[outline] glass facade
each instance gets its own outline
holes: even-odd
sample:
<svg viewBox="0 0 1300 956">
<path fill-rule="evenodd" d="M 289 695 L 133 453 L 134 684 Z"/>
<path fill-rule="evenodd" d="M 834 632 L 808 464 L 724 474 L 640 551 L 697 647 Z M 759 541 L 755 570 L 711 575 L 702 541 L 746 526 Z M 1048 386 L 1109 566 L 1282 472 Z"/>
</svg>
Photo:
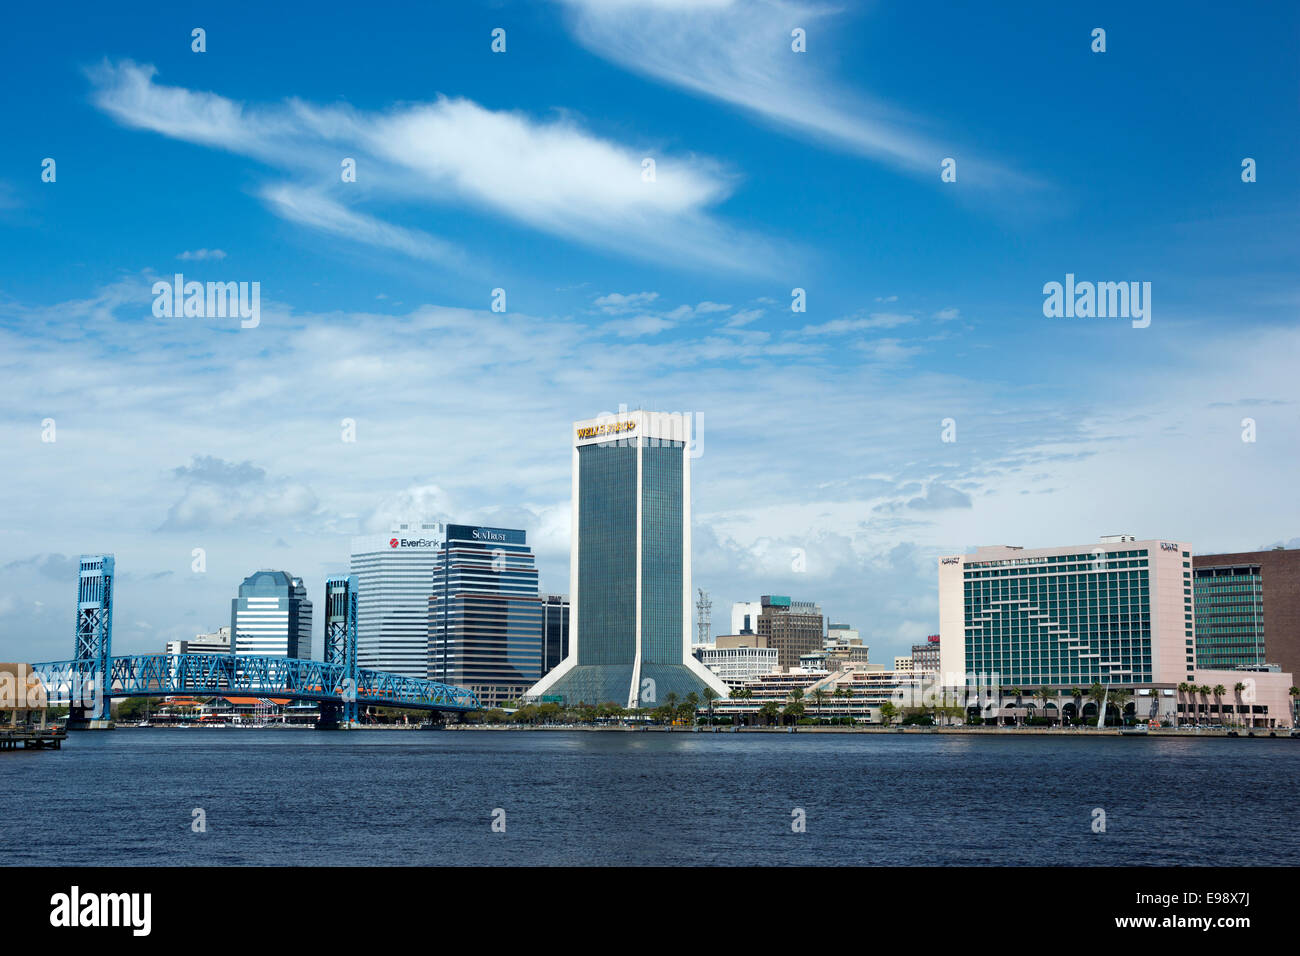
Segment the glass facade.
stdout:
<svg viewBox="0 0 1300 956">
<path fill-rule="evenodd" d="M 427 677 L 471 689 L 485 706 L 495 706 L 517 698 L 542 676 L 543 639 L 543 604 L 538 592 L 538 573 L 523 532 L 454 526 L 448 526 L 448 536 L 434 561 L 431 592 L 427 600 L 428 654 Z"/>
<path fill-rule="evenodd" d="M 666 415 L 637 411 L 617 419 L 575 423 L 574 460 L 574 533 L 571 575 L 572 596 L 571 654 L 529 692 L 529 697 L 559 699 L 570 705 L 614 702 L 620 706 L 654 708 L 673 695 L 681 699 L 709 688 L 722 695 L 726 686 L 687 652 L 690 580 L 688 475 L 688 444 Z"/>
<path fill-rule="evenodd" d="M 578 599 L 578 665 L 630 664 L 636 656 L 636 484 L 637 450 L 635 445 L 613 442 L 580 446 L 578 450 L 579 485 L 578 546 L 579 552 Z M 625 685 L 614 696 L 602 699 L 622 700 L 628 693 Z"/>
<path fill-rule="evenodd" d="M 312 658 L 312 606 L 302 580 L 282 571 L 263 570 L 250 575 L 240 585 L 237 597 L 232 600 L 231 627 L 233 653 L 240 655 L 272 656 L 307 659 Z"/>
<path fill-rule="evenodd" d="M 1100 551 L 966 563 L 963 578 L 967 669 L 979 674 L 996 674 L 1001 684 L 1026 687 L 1148 682 L 1152 681 L 1152 639 L 1149 567 L 1146 549 Z"/>
<path fill-rule="evenodd" d="M 1196 661 L 1199 668 L 1228 670 L 1243 666 L 1257 667 L 1265 665 L 1264 598 L 1260 565 L 1237 566 L 1196 569 L 1194 579 L 1194 596 L 1196 612 Z"/>
<path fill-rule="evenodd" d="M 642 662 L 653 664 L 680 664 L 683 652 L 683 480 L 684 442 L 650 441 L 643 450 L 642 475 L 642 566 L 641 570 Z"/>
<path fill-rule="evenodd" d="M 543 604 L 543 651 L 542 670 L 543 676 L 552 670 L 569 655 L 569 601 L 567 595 L 546 595 Z"/>
<path fill-rule="evenodd" d="M 358 579 L 357 657 L 359 666 L 415 678 L 426 678 L 428 651 L 428 600 L 432 587 L 433 568 L 444 537 L 441 525 L 430 520 L 396 524 L 389 534 L 353 538 L 350 570 Z"/>
</svg>

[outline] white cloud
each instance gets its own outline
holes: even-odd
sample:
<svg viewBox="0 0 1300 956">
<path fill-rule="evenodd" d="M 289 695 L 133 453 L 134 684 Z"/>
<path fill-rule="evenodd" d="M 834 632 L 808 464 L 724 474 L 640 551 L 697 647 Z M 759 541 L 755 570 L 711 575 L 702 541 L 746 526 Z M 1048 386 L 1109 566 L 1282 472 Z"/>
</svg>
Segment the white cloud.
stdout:
<svg viewBox="0 0 1300 956">
<path fill-rule="evenodd" d="M 633 71 L 740 108 L 787 129 L 937 180 L 940 159 L 954 154 L 952 145 L 941 145 L 920 131 L 923 123 L 862 94 L 851 92 L 819 72 L 811 54 L 793 54 L 791 32 L 796 26 L 806 30 L 810 51 L 834 33 L 834 8 L 819 4 L 773 0 L 695 4 L 673 0 L 561 0 L 569 10 L 574 34 L 581 43 L 599 55 Z M 963 149 L 962 181 L 978 185 L 1025 185 L 1026 179 Z"/>
<path fill-rule="evenodd" d="M 655 292 L 642 292 L 629 294 L 612 293 L 598 297 L 594 301 L 595 306 L 602 311 L 611 314 L 620 314 L 645 307 L 657 299 L 659 294 Z"/>
<path fill-rule="evenodd" d="M 605 323 L 599 328 L 603 331 L 610 332 L 621 337 L 638 337 L 655 335 L 673 327 L 677 323 L 665 317 L 647 314 L 642 314 L 632 317 L 618 318 Z"/>
<path fill-rule="evenodd" d="M 838 335 L 875 329 L 893 328 L 916 321 L 913 315 L 900 313 L 875 312 L 868 315 L 842 318 L 815 325 L 805 326 L 800 333 L 806 336 Z"/>
<path fill-rule="evenodd" d="M 597 137 L 566 116 L 542 121 L 520 113 L 490 110 L 460 97 L 369 112 L 346 106 L 319 107 L 299 100 L 270 105 L 245 105 L 215 94 L 158 84 L 154 67 L 125 62 L 103 64 L 89 71 L 95 105 L 124 125 L 258 159 L 291 177 L 288 185 L 264 186 L 260 193 L 272 211 L 298 224 L 390 248 L 412 257 L 455 265 L 459 254 L 453 242 L 417 228 L 387 224 L 350 206 L 386 197 L 406 203 L 458 205 L 631 258 L 650 259 L 692 269 L 721 268 L 763 274 L 791 253 L 718 219 L 710 210 L 730 195 L 737 177 L 716 161 L 696 155 L 673 155 L 650 143 L 628 144 Z M 340 183 L 340 156 L 356 161 L 356 183 Z M 642 159 L 655 157 L 657 176 L 651 183 L 642 179 Z"/>
<path fill-rule="evenodd" d="M 729 311 L 732 307 L 731 305 L 712 302 L 710 301 L 704 301 L 697 304 L 694 308 L 695 314 L 699 315 L 712 313 Z"/>
<path fill-rule="evenodd" d="M 318 192 L 289 185 L 280 185 L 262 189 L 261 196 L 273 210 L 284 219 L 334 235 L 393 250 L 416 259 L 465 268 L 467 258 L 457 246 L 421 231 L 395 226 L 370 216 L 356 212 Z"/>
</svg>

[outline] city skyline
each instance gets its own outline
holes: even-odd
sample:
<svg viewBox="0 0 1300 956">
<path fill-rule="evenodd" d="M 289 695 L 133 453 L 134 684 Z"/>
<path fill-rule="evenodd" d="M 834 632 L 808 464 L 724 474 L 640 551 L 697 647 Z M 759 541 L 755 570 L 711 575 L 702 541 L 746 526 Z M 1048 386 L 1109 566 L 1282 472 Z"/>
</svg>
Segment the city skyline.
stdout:
<svg viewBox="0 0 1300 956">
<path fill-rule="evenodd" d="M 61 643 L 65 643 L 69 636 L 56 630 L 42 640 L 24 642 L 23 635 L 6 632 L 0 635 L 0 657 L 4 653 L 3 648 L 7 643 L 13 645 L 9 655 L 34 659 L 55 659 Z M 929 630 L 923 629 L 910 637 L 906 635 L 897 642 L 888 640 L 880 641 L 869 625 L 850 619 L 852 626 L 864 634 L 864 642 L 885 659 L 896 654 L 895 648 L 906 651 L 915 643 L 938 627 L 938 602 L 936 597 L 936 614 Z M 160 582 L 167 579 L 167 574 L 137 575 L 124 574 L 120 568 L 117 573 L 119 580 L 130 582 L 134 580 L 145 588 L 147 593 L 163 593 L 163 589 L 156 583 L 152 584 L 148 582 Z M 756 590 L 746 592 L 733 600 L 715 600 L 715 604 L 725 607 L 732 607 L 732 617 L 737 606 L 757 606 L 758 601 L 752 599 L 752 594 L 757 594 L 757 590 L 774 590 L 760 581 L 755 584 Z M 146 653 L 151 652 L 153 637 L 141 638 L 137 634 L 137 639 L 146 642 L 139 644 L 129 644 L 130 637 L 115 637 L 115 649 L 123 653 Z M 197 635 L 212 631 L 223 625 L 219 624 L 209 627 L 201 624 L 191 633 L 182 628 L 173 633 L 160 634 L 158 640 L 164 643 L 181 640 L 188 640 Z M 57 573 L 65 568 L 60 555 L 48 555 L 39 567 L 39 572 L 48 579 L 54 580 Z M 314 620 L 311 626 L 311 646 L 313 650 L 312 658 L 320 659 L 319 649 L 323 646 L 323 619 Z M 238 581 L 245 577 L 271 572 L 284 573 L 284 567 L 276 568 L 270 564 L 262 564 L 247 572 L 238 571 L 234 579 L 238 589 Z M 1255 548 L 1243 549 L 1242 554 L 1266 552 L 1284 546 L 1289 550 L 1300 547 L 1300 538 L 1286 543 L 1280 542 Z M 324 596 L 325 581 L 328 577 L 342 575 L 347 576 L 349 560 L 345 558 L 335 563 L 341 570 L 332 574 L 328 573 L 321 577 L 319 584 L 320 597 Z M 414 519 L 413 527 L 419 525 L 427 528 L 430 523 L 442 528 L 456 524 L 455 516 L 451 516 L 452 521 L 441 517 L 436 523 L 428 519 Z M 353 536 L 348 539 L 348 549 L 355 548 L 358 540 L 367 541 L 387 537 L 388 531 L 383 534 L 374 534 L 359 536 Z M 544 583 L 539 583 L 539 593 L 543 595 L 550 594 L 569 596 L 567 589 L 548 589 Z M 293 578 L 301 580 L 306 589 L 306 595 L 310 604 L 312 593 L 312 584 L 305 575 L 291 574 Z M 202 623 L 208 615 L 202 611 L 191 611 L 185 617 Z M 833 615 L 828 608 L 825 620 L 846 620 L 848 616 L 836 610 Z M 1192 556 L 1212 557 L 1222 552 L 1208 552 L 1197 548 L 1193 545 Z M 1042 548 L 1046 546 L 1035 541 L 1017 542 L 1016 547 Z M 966 556 L 989 545 L 971 545 L 960 551 Z M 942 552 L 936 551 L 928 557 L 933 571 L 933 562 L 942 558 Z M 129 596 L 124 599 L 123 591 L 119 588 L 118 597 L 119 603 L 125 601 L 129 607 L 132 602 Z M 31 647 L 43 647 L 51 650 L 43 655 L 31 652 Z M 75 572 L 80 558 L 67 558 Z M 816 593 L 803 595 L 814 598 L 817 604 L 825 604 Z M 60 580 L 59 583 L 70 586 L 69 581 L 75 582 L 75 573 L 67 580 Z M 720 623 L 713 627 L 714 636 L 720 633 Z M 405 526 L 403 521 L 395 520 L 392 527 Z M 229 593 L 227 589 L 226 603 L 229 608 Z M 796 578 L 795 585 L 804 583 Z M 322 567 L 330 567 L 334 564 L 323 564 Z M 221 591 L 224 585 L 218 585 L 217 590 Z M 229 609 L 225 619 L 229 620 Z M 1043 540 L 1051 540 L 1049 535 Z M 390 664 L 386 669 L 393 669 Z M 118 630 L 119 635 L 123 629 Z M 351 557 L 355 559 L 355 553 Z M 213 612 L 219 616 L 219 612 Z"/>
<path fill-rule="evenodd" d="M 16 148 L 0 158 L 0 437 L 6 451 L 0 560 L 0 654 L 61 659 L 70 638 L 64 596 L 80 552 L 113 551 L 121 562 L 117 646 L 141 651 L 220 626 L 232 583 L 256 567 L 291 567 L 318 600 L 326 577 L 347 572 L 347 542 L 409 514 L 530 531 L 544 592 L 567 592 L 569 469 L 555 449 L 576 416 L 627 404 L 694 412 L 704 426 L 693 501 L 694 578 L 721 607 L 765 593 L 804 595 L 859 629 L 884 660 L 936 628 L 933 556 L 995 543 L 1087 542 L 1111 530 L 1190 541 L 1196 553 L 1232 553 L 1300 540 L 1286 511 L 1299 435 L 1294 209 L 1299 187 L 1285 171 L 1297 139 L 1289 96 L 1296 11 L 1105 11 L 1106 53 L 1090 50 L 1092 25 L 1065 11 L 1024 9 L 1013 37 L 977 10 L 952 10 L 936 36 L 924 10 L 838 11 L 786 6 L 573 3 L 409 13 L 342 42 L 328 25 L 273 11 L 209 11 L 201 24 L 127 9 L 92 31 L 70 31 L 35 8 L 9 12 L 14 34 L 29 37 L 12 62 L 42 82 L 0 91 Z M 1043 288 L 1069 280 L 1150 283 L 1148 327 L 1114 319 L 1048 318 Z M 259 321 L 159 315 L 154 285 L 179 274 L 195 282 L 260 282 Z M 1210 36 L 1214 48 L 1195 72 L 1184 59 Z M 807 53 L 790 50 L 792 26 L 807 29 Z M 491 52 L 494 28 L 507 30 L 506 53 Z M 206 30 L 206 51 L 192 50 L 192 28 Z M 1255 182 L 1242 181 L 1243 159 L 1259 164 Z M 946 157 L 956 158 L 956 181 L 940 179 Z M 1203 135 L 1185 134 L 1193 110 Z"/>
</svg>

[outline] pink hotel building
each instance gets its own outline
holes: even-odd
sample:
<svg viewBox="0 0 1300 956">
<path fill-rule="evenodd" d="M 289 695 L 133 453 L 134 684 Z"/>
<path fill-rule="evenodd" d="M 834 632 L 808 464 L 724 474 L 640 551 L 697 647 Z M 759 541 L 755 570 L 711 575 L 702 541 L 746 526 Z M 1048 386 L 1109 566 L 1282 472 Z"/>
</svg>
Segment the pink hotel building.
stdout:
<svg viewBox="0 0 1300 956">
<path fill-rule="evenodd" d="M 939 558 L 940 672 L 944 686 L 1018 688 L 1028 697 L 1044 686 L 1064 691 L 1097 683 L 1132 693 L 1131 711 L 1138 720 L 1158 719 L 1175 723 L 1223 723 L 1259 728 L 1293 727 L 1292 675 L 1278 670 L 1209 670 L 1196 667 L 1191 546 L 1185 542 L 1154 540 L 1138 541 L 1128 535 L 1110 535 L 1093 545 L 1033 549 L 1011 546 L 980 547 L 973 553 Z M 1211 688 L 1211 694 L 1178 691 L 1180 684 Z M 1075 705 L 1067 702 L 1062 709 L 1068 714 Z"/>
</svg>

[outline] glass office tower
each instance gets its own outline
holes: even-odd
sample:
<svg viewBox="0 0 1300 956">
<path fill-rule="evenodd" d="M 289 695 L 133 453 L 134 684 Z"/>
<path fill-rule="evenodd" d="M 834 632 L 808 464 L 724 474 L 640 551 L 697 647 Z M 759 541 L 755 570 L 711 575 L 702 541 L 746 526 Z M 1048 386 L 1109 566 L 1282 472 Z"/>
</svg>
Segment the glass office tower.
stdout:
<svg viewBox="0 0 1300 956">
<path fill-rule="evenodd" d="M 1194 572 L 1194 599 L 1196 614 L 1196 655 L 1199 666 L 1220 669 L 1265 666 L 1263 581 L 1260 566 L 1256 565 L 1218 567 L 1195 567 Z"/>
<path fill-rule="evenodd" d="M 672 693 L 682 698 L 710 687 L 723 697 L 727 687 L 689 653 L 692 619 L 690 558 L 689 421 L 686 416 L 637 410 L 573 424 L 573 516 L 571 562 L 570 650 L 565 661 L 529 691 L 529 698 L 559 699 L 569 704 L 614 702 L 630 707 L 657 707 Z"/>
<path fill-rule="evenodd" d="M 543 611 L 534 556 L 522 530 L 448 524 L 442 548 L 435 555 L 430 596 L 427 600 L 428 644 L 427 677 L 472 690 L 485 707 L 500 706 L 519 699 L 543 673 Z"/>
<path fill-rule="evenodd" d="M 1263 551 L 1195 555 L 1193 561 L 1195 588 L 1197 659 L 1199 666 L 1234 668 L 1279 664 L 1283 672 L 1300 673 L 1300 550 L 1275 548 Z"/>
<path fill-rule="evenodd" d="M 239 656 L 256 655 L 308 659 L 312 658 L 312 604 L 301 579 L 279 570 L 261 570 L 249 576 L 243 581 L 231 605 L 232 652 Z"/>
<path fill-rule="evenodd" d="M 357 660 L 359 666 L 415 678 L 426 678 L 428 637 L 428 600 L 431 590 L 435 563 L 444 541 L 443 526 L 438 522 L 424 519 L 396 523 L 388 534 L 356 537 L 352 541 L 350 571 L 358 580 Z"/>
<path fill-rule="evenodd" d="M 543 598 L 543 648 L 542 671 L 543 676 L 553 670 L 569 655 L 569 596 L 550 594 Z"/>
</svg>

